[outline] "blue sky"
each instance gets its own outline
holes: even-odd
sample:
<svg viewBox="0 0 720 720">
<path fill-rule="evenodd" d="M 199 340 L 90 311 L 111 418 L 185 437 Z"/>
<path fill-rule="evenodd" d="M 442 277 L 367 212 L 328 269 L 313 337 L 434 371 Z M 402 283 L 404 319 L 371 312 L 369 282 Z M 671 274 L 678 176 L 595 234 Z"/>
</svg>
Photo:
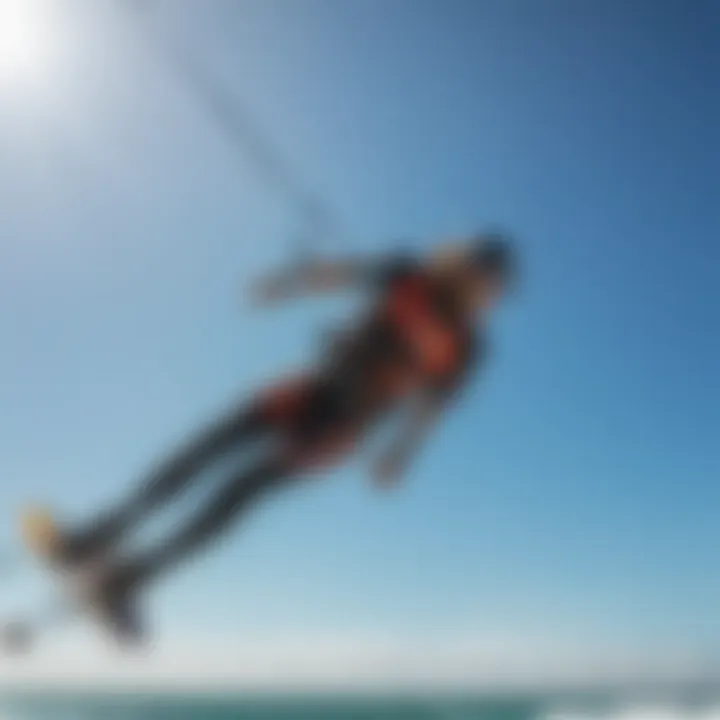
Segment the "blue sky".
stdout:
<svg viewBox="0 0 720 720">
<path fill-rule="evenodd" d="M 159 3 L 158 18 L 181 36 L 254 113 L 285 159 L 335 208 L 343 229 L 320 246 L 336 253 L 378 251 L 403 242 L 419 248 L 488 223 L 500 223 L 518 234 L 525 268 L 524 288 L 494 323 L 492 359 L 397 494 L 372 493 L 361 461 L 264 506 L 221 548 L 161 588 L 152 602 L 165 638 L 205 633 L 221 642 L 305 634 L 423 638 L 508 633 L 574 638 L 579 644 L 684 650 L 701 660 L 718 652 L 720 585 L 713 570 L 720 534 L 717 523 L 720 413 L 717 273 L 720 221 L 714 195 L 718 177 L 717 10 L 711 2 L 534 2 L 265 0 Z M 232 399 L 312 358 L 319 331 L 346 317 L 354 299 L 314 301 L 271 312 L 254 312 L 243 299 L 246 281 L 284 261 L 298 228 L 295 214 L 233 150 L 117 5 L 69 0 L 36 5 L 53 65 L 26 83 L 0 84 L 0 473 L 0 505 L 9 517 L 28 500 L 41 499 L 75 518 L 121 495 L 151 463 Z"/>
</svg>

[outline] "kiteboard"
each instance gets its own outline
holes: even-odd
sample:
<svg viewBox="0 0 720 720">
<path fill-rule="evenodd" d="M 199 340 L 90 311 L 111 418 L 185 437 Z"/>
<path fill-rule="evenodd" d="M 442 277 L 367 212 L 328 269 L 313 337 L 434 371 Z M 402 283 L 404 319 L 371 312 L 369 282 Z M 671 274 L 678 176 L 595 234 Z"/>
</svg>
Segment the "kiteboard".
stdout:
<svg viewBox="0 0 720 720">
<path fill-rule="evenodd" d="M 142 633 L 135 608 L 128 597 L 121 602 L 108 602 L 99 591 L 101 576 L 112 565 L 113 557 L 108 555 L 76 567 L 65 566 L 55 557 L 55 550 L 62 538 L 62 529 L 51 512 L 43 509 L 31 509 L 22 515 L 20 525 L 20 537 L 22 545 L 41 566 L 52 575 L 53 581 L 58 588 L 58 594 L 50 610 L 40 617 L 16 621 L 6 624 L 0 633 L 0 645 L 4 651 L 15 654 L 29 651 L 34 645 L 40 630 L 45 630 L 47 626 L 85 618 L 90 619 L 105 634 L 121 645 L 137 644 Z"/>
</svg>

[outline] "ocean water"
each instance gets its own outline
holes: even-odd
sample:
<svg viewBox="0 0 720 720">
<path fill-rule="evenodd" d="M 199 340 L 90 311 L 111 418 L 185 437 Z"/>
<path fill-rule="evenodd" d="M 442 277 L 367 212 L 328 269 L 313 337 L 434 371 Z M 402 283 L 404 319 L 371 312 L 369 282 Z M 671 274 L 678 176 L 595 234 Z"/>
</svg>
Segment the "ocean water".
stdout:
<svg viewBox="0 0 720 720">
<path fill-rule="evenodd" d="M 140 695 L 47 696 L 6 697 L 0 700 L 0 720 L 327 720 L 720 720 L 720 694 L 657 700 L 633 700 L 615 695 L 594 693 L 545 696 L 459 697 L 410 697 L 398 698 L 323 696 L 302 697 L 198 696 L 193 697 Z"/>
</svg>

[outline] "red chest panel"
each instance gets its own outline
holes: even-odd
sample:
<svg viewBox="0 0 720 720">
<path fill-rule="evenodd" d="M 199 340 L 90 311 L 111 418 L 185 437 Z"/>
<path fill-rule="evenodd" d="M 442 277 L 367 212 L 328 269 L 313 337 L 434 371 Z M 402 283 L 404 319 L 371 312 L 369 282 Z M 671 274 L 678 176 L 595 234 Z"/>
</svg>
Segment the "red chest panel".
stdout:
<svg viewBox="0 0 720 720">
<path fill-rule="evenodd" d="M 433 376 L 450 374 L 456 369 L 460 361 L 461 351 L 461 338 L 458 331 L 442 318 L 437 308 L 436 290 L 429 279 L 422 277 L 414 277 L 403 280 L 390 293 L 387 303 L 387 314 L 399 334 L 408 345 L 423 374 Z"/>
</svg>

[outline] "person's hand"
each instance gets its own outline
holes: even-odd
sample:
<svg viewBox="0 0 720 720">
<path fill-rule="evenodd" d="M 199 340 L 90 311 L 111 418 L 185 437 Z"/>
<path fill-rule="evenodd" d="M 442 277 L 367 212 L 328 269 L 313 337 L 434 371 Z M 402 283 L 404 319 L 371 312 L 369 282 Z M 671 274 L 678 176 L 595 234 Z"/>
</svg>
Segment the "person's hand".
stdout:
<svg viewBox="0 0 720 720">
<path fill-rule="evenodd" d="M 388 488 L 396 486 L 404 473 L 405 467 L 405 461 L 399 453 L 390 453 L 380 458 L 375 464 L 373 468 L 373 478 L 376 485 L 381 488 Z"/>
<path fill-rule="evenodd" d="M 287 279 L 279 275 L 266 277 L 252 283 L 250 289 L 250 299 L 253 305 L 259 307 L 269 306 L 279 302 L 287 296 L 288 292 L 288 284 Z"/>
</svg>

